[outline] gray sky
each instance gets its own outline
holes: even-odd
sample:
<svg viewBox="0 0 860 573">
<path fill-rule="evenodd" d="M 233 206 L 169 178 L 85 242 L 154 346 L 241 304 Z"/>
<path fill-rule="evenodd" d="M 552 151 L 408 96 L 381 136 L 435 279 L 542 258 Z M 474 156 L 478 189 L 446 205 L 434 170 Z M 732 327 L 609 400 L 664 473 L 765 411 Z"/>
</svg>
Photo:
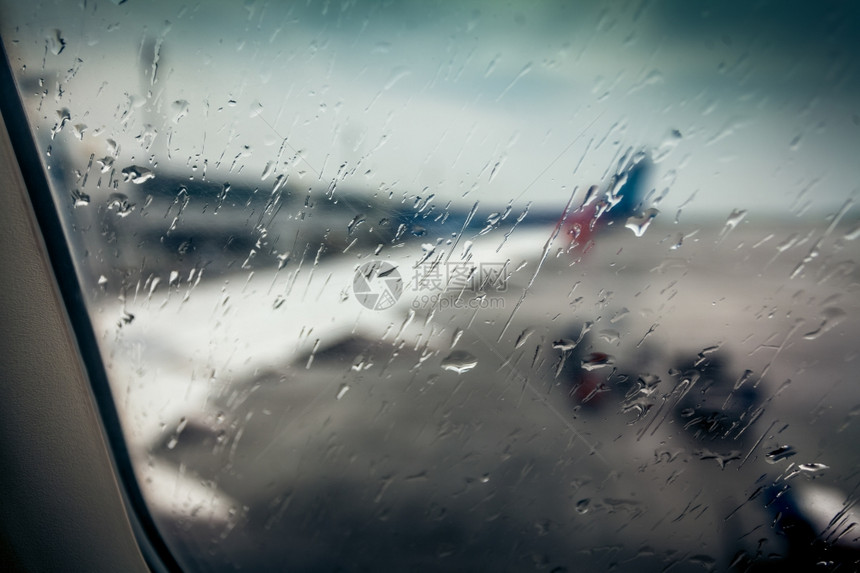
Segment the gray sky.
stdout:
<svg viewBox="0 0 860 573">
<path fill-rule="evenodd" d="M 103 153 L 108 137 L 120 143 L 119 165 L 152 163 L 181 172 L 207 161 L 210 177 L 259 179 L 268 164 L 298 185 L 325 189 L 333 178 L 342 192 L 393 192 L 395 197 L 434 194 L 439 204 L 532 202 L 540 206 L 564 205 L 574 187 L 597 183 L 627 148 L 647 150 L 658 158 L 653 183 L 658 196 L 669 190 L 659 208 L 673 213 L 695 193 L 685 212 L 720 217 L 737 208 L 782 216 L 834 210 L 857 190 L 856 149 L 860 149 L 856 28 L 857 8 L 839 3 L 713 4 L 622 2 L 603 4 L 470 2 L 457 4 L 355 2 L 290 5 L 257 1 L 248 3 L 163 4 L 162 11 L 134 2 L 100 2 L 51 9 L 29 4 L 4 7 L 3 34 L 12 54 L 27 62 L 29 71 L 59 71 L 62 96 L 53 82 L 41 111 L 46 126 L 55 122 L 54 110 L 68 106 L 74 123 L 86 124 L 81 157 Z M 45 39 L 56 27 L 67 45 L 59 55 L 45 51 Z M 145 135 L 149 124 L 159 133 L 151 143 Z"/>
</svg>

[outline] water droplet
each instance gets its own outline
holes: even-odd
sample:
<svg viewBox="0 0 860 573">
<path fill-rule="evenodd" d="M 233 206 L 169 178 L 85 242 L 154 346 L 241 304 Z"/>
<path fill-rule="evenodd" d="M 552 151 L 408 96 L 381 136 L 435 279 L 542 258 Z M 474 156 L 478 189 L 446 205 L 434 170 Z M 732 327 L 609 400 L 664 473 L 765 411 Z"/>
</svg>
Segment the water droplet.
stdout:
<svg viewBox="0 0 860 573">
<path fill-rule="evenodd" d="M 189 112 L 189 102 L 185 100 L 175 100 L 171 105 L 173 115 L 172 122 L 177 123 Z"/>
<path fill-rule="evenodd" d="M 716 452 L 706 449 L 704 449 L 693 453 L 701 460 L 715 460 L 722 470 L 725 468 L 729 462 L 741 459 L 741 454 L 738 450 L 733 450 L 727 453 Z"/>
<path fill-rule="evenodd" d="M 72 191 L 71 196 L 74 202 L 74 207 L 78 207 L 85 206 L 89 204 L 91 199 L 89 195 L 77 189 Z"/>
<path fill-rule="evenodd" d="M 637 237 L 641 237 L 647 229 L 651 222 L 659 212 L 656 208 L 649 208 L 640 215 L 633 216 L 629 217 L 625 225 L 625 227 L 632 230 Z"/>
<path fill-rule="evenodd" d="M 131 166 L 122 170 L 123 181 L 130 182 L 137 184 L 141 184 L 155 177 L 155 174 L 150 170 L 146 168 L 137 166 Z"/>
<path fill-rule="evenodd" d="M 366 358 L 363 354 L 356 357 L 351 366 L 352 371 L 360 371 L 367 370 L 373 366 L 373 363 Z"/>
<path fill-rule="evenodd" d="M 58 55 L 64 50 L 66 43 L 62 37 L 60 29 L 53 29 L 48 32 L 46 38 L 47 47 L 51 54 Z"/>
<path fill-rule="evenodd" d="M 830 467 L 822 463 L 815 462 L 800 464 L 796 467 L 802 471 L 810 473 L 822 472 Z"/>
<path fill-rule="evenodd" d="M 730 214 L 723 228 L 718 237 L 717 242 L 721 241 L 744 219 L 747 213 L 747 210 L 742 210 L 734 209 Z"/>
<path fill-rule="evenodd" d="M 273 174 L 275 167 L 276 163 L 273 161 L 269 161 L 265 166 L 261 176 L 261 180 L 265 180 Z"/>
<path fill-rule="evenodd" d="M 621 336 L 619 331 L 611 329 L 605 329 L 598 332 L 598 337 L 607 342 L 613 344 L 619 342 Z"/>
<path fill-rule="evenodd" d="M 858 226 L 853 227 L 850 231 L 846 232 L 844 236 L 845 240 L 853 241 L 860 237 L 860 225 L 856 225 Z"/>
<path fill-rule="evenodd" d="M 153 145 L 154 141 L 158 134 L 158 130 L 152 124 L 145 124 L 140 134 L 135 137 L 135 138 L 145 150 L 150 151 Z"/>
<path fill-rule="evenodd" d="M 421 246 L 423 251 L 422 255 L 416 264 L 417 267 L 425 262 L 435 253 L 436 247 L 433 243 L 425 243 Z"/>
<path fill-rule="evenodd" d="M 590 371 L 614 364 L 614 357 L 605 353 L 599 352 L 593 352 L 581 361 L 581 365 L 584 370 Z"/>
<path fill-rule="evenodd" d="M 183 416 L 178 424 L 176 429 L 170 438 L 167 444 L 167 448 L 173 450 L 178 443 L 178 439 L 185 428 L 187 424 L 187 419 Z"/>
<path fill-rule="evenodd" d="M 570 339 L 563 338 L 556 341 L 553 341 L 552 345 L 553 349 L 561 350 L 563 352 L 567 352 L 575 348 L 579 341 L 574 341 Z"/>
<path fill-rule="evenodd" d="M 630 314 L 630 310 L 625 307 L 615 313 L 610 319 L 610 323 L 615 324 Z"/>
<path fill-rule="evenodd" d="M 56 111 L 57 122 L 51 130 L 51 139 L 53 139 L 63 128 L 70 120 L 70 112 L 68 108 L 63 108 Z"/>
<path fill-rule="evenodd" d="M 129 202 L 128 198 L 125 194 L 119 193 L 112 193 L 109 197 L 107 206 L 108 210 L 116 211 L 117 215 L 124 218 L 128 216 L 134 209 L 135 205 Z"/>
<path fill-rule="evenodd" d="M 713 571 L 715 567 L 717 562 L 713 557 L 706 555 L 694 555 L 688 559 L 688 562 L 695 565 L 698 565 L 705 569 L 705 571 Z"/>
<path fill-rule="evenodd" d="M 815 340 L 842 322 L 847 317 L 846 313 L 842 309 L 834 307 L 828 307 L 822 313 L 822 321 L 819 328 L 804 335 L 804 339 L 809 340 Z"/>
<path fill-rule="evenodd" d="M 577 502 L 576 507 L 576 511 L 581 514 L 584 514 L 588 512 L 590 504 L 590 498 L 585 498 Z"/>
<path fill-rule="evenodd" d="M 151 298 L 152 294 L 154 293 L 161 281 L 160 277 L 155 277 L 151 280 L 149 291 L 147 296 Z"/>
<path fill-rule="evenodd" d="M 765 460 L 769 463 L 774 464 L 780 461 L 796 454 L 795 449 L 789 445 L 782 445 L 772 450 L 765 455 Z"/>
<path fill-rule="evenodd" d="M 459 329 L 456 329 L 452 337 L 451 348 L 455 347 L 461 338 L 463 333 L 463 330 L 458 328 Z"/>
<path fill-rule="evenodd" d="M 451 371 L 458 374 L 462 374 L 472 369 L 478 364 L 478 360 L 471 354 L 465 351 L 455 351 L 450 354 L 442 361 L 441 366 L 443 370 Z"/>
<path fill-rule="evenodd" d="M 114 164 L 114 157 L 107 156 L 96 160 L 100 167 L 100 172 L 104 173 L 108 172 Z"/>
<path fill-rule="evenodd" d="M 335 399 L 339 400 L 343 398 L 345 394 L 349 391 L 350 387 L 350 386 L 344 383 L 345 384 L 341 384 L 338 392 Z"/>
<path fill-rule="evenodd" d="M 525 344 L 529 337 L 533 334 L 534 330 L 531 328 L 525 328 L 518 338 L 515 345 L 515 349 L 519 349 Z"/>
<path fill-rule="evenodd" d="M 791 151 L 796 151 L 799 149 L 801 142 L 802 138 L 802 134 L 797 134 L 791 141 L 789 145 L 789 147 Z"/>
<path fill-rule="evenodd" d="M 82 123 L 73 125 L 73 132 L 75 137 L 82 141 L 84 132 L 87 130 L 87 125 Z"/>
<path fill-rule="evenodd" d="M 752 370 L 747 369 L 744 372 L 735 383 L 733 390 L 737 390 L 744 384 L 748 381 L 753 374 Z"/>
<path fill-rule="evenodd" d="M 347 235 L 351 236 L 355 229 L 363 223 L 364 223 L 366 219 L 362 214 L 355 215 L 355 216 L 347 226 Z"/>
<path fill-rule="evenodd" d="M 305 368 L 310 369 L 313 363 L 315 356 L 315 354 L 319 348 L 320 340 L 316 338 L 316 340 L 307 361 Z"/>
</svg>

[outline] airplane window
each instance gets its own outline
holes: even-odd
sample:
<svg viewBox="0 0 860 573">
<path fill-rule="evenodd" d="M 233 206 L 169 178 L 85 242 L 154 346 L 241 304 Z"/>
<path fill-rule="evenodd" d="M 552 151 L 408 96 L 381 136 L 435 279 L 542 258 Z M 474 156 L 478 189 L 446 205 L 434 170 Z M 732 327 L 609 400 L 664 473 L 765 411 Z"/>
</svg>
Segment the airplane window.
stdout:
<svg viewBox="0 0 860 573">
<path fill-rule="evenodd" d="M 858 9 L 850 3 L 510 2 L 265 1 L 188 3 L 85 0 L 77 3 L 1 2 L 0 33 L 76 273 L 59 278 L 80 289 L 106 378 L 134 481 L 166 546 L 185 571 L 276 570 L 724 571 L 855 570 L 860 559 L 860 389 L 857 377 L 860 324 L 860 170 L 860 54 Z"/>
</svg>

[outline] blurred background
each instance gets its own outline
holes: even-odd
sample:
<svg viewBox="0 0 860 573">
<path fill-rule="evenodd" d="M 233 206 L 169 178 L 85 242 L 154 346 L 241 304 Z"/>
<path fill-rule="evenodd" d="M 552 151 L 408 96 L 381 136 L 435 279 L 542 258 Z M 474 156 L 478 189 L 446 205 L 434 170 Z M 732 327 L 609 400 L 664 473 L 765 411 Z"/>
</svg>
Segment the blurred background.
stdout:
<svg viewBox="0 0 860 573">
<path fill-rule="evenodd" d="M 858 165 L 860 142 L 859 8 L 850 3 L 520 2 L 88 2 L 1 3 L 0 29 L 75 261 L 86 298 L 140 485 L 167 542 L 187 570 L 739 570 L 855 570 L 859 556 L 856 502 L 860 483 L 858 356 Z"/>
</svg>

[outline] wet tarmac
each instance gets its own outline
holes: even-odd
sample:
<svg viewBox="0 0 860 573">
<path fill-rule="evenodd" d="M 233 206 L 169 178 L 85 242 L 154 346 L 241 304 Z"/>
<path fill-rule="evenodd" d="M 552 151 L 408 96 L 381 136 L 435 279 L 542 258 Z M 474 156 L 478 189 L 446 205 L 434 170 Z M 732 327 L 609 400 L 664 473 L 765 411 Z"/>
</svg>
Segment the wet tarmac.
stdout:
<svg viewBox="0 0 860 573">
<path fill-rule="evenodd" d="M 499 237 L 490 236 L 473 244 L 472 262 L 507 262 L 512 274 L 484 292 L 415 290 L 408 278 L 397 304 L 381 312 L 363 308 L 349 290 L 359 258 L 334 257 L 297 273 L 268 271 L 203 281 L 185 298 L 181 288 L 165 289 L 124 303 L 134 321 L 117 327 L 117 305 L 105 302 L 101 326 L 116 391 L 155 516 L 173 538 L 176 550 L 196 570 L 619 570 L 768 570 L 790 557 L 820 561 L 837 554 L 829 570 L 856 559 L 856 531 L 817 553 L 800 548 L 781 527 L 768 492 L 830 487 L 850 513 L 858 484 L 857 412 L 860 396 L 853 374 L 860 320 L 855 246 L 850 222 L 830 229 L 826 220 L 804 225 L 745 224 L 726 233 L 723 224 L 654 225 L 640 238 L 624 228 L 606 234 L 584 255 L 556 241 L 542 259 L 551 228 L 526 230 L 495 253 Z M 415 244 L 386 256 L 407 276 L 422 251 Z M 767 453 L 788 444 L 794 454 L 778 460 Z M 484 296 L 483 309 L 466 306 L 476 296 Z M 814 245 L 828 256 L 808 257 Z"/>
</svg>

